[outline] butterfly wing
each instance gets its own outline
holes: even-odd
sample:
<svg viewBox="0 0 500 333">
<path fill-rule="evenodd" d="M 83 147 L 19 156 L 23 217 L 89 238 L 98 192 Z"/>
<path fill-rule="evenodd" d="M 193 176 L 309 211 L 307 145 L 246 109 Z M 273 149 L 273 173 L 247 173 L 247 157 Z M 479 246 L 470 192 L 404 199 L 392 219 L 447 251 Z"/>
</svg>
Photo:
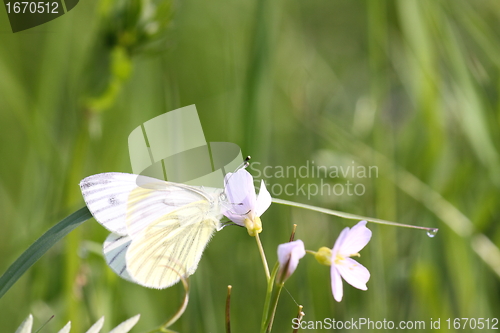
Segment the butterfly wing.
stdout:
<svg viewBox="0 0 500 333">
<path fill-rule="evenodd" d="M 133 236 L 154 221 L 168 213 L 190 203 L 201 200 L 213 201 L 218 189 L 209 189 L 209 191 L 193 186 L 163 181 L 148 177 L 124 173 L 102 173 L 87 177 L 81 181 L 80 185 L 83 196 L 87 206 L 97 221 L 113 233 L 124 236 L 128 235 Z"/>
<path fill-rule="evenodd" d="M 220 228 L 219 194 L 223 191 L 219 189 L 198 187 L 163 181 L 148 177 L 122 173 L 104 173 L 86 177 L 80 184 L 86 204 L 97 221 L 113 233 L 104 242 L 104 255 L 109 266 L 123 278 L 152 288 L 165 288 L 174 284 L 180 280 L 180 276 L 188 276 L 195 271 L 203 251 L 214 232 Z"/>
<path fill-rule="evenodd" d="M 131 238 L 128 236 L 124 236 L 111 233 L 106 239 L 103 246 L 103 250 L 106 262 L 114 272 L 124 279 L 132 282 L 134 281 L 127 271 L 126 258 L 126 253 L 131 242 Z"/>
<path fill-rule="evenodd" d="M 136 180 L 137 176 L 124 173 L 103 173 L 87 177 L 80 182 L 80 187 L 87 206 L 94 217 L 97 221 L 110 231 L 119 235 L 127 235 L 126 219 L 127 211 L 127 204 L 129 195 L 133 189 L 137 187 Z"/>
<path fill-rule="evenodd" d="M 201 200 L 184 206 L 160 218 L 144 229 L 134 237 L 126 253 L 126 260 L 128 273 L 136 282 L 148 287 L 161 289 L 166 288 L 178 282 L 181 276 L 186 277 L 194 273 L 201 258 L 202 253 L 213 234 L 220 227 L 219 216 L 213 214 L 211 203 L 205 200 Z"/>
</svg>

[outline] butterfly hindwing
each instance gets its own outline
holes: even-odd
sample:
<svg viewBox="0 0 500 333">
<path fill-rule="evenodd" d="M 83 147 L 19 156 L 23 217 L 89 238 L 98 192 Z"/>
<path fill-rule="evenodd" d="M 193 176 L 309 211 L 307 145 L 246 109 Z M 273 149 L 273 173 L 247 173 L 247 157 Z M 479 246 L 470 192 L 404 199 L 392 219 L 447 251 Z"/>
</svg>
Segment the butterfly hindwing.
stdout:
<svg viewBox="0 0 500 333">
<path fill-rule="evenodd" d="M 114 272 L 124 279 L 130 281 L 134 281 L 127 271 L 126 258 L 126 253 L 131 243 L 131 238 L 128 236 L 123 236 L 112 233 L 106 238 L 103 246 L 103 250 L 106 262 Z"/>
<path fill-rule="evenodd" d="M 193 273 L 196 269 L 204 249 L 214 233 L 220 226 L 219 220 L 210 213 L 210 203 L 206 201 L 198 201 L 182 207 L 177 210 L 166 215 L 156 221 L 146 228 L 134 238 L 126 254 L 127 269 L 132 278 L 139 283 L 146 286 L 160 289 L 168 287 L 178 282 L 181 276 L 185 277 Z"/>
</svg>

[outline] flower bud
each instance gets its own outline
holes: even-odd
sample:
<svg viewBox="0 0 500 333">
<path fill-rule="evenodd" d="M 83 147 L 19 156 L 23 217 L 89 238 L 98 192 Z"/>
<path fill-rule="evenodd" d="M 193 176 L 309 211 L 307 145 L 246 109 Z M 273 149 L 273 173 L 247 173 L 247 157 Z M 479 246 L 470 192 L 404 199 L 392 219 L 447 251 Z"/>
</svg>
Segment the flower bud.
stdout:
<svg viewBox="0 0 500 333">
<path fill-rule="evenodd" d="M 300 240 L 296 240 L 296 241 L 285 243 L 278 246 L 278 252 L 279 270 L 277 274 L 276 283 L 283 284 L 288 278 L 295 270 L 297 266 L 300 259 L 306 254 L 303 242 Z"/>
</svg>

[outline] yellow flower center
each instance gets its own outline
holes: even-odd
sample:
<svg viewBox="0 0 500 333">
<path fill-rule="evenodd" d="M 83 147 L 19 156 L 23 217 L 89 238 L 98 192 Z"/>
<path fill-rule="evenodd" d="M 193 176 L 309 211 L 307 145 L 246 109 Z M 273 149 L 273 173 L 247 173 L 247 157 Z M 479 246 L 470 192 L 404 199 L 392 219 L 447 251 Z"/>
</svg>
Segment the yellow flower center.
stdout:
<svg viewBox="0 0 500 333">
<path fill-rule="evenodd" d="M 247 218 L 244 220 L 244 224 L 247 229 L 249 235 L 254 237 L 258 234 L 262 232 L 262 223 L 259 217 L 256 216 L 252 219 Z"/>
<path fill-rule="evenodd" d="M 331 266 L 331 262 L 332 252 L 330 248 L 325 247 L 321 247 L 314 255 L 316 259 L 320 264 L 328 266 Z"/>
<path fill-rule="evenodd" d="M 335 260 L 334 260 L 336 265 L 340 265 L 346 258 L 346 257 L 339 254 L 337 254 Z M 348 257 L 353 257 L 355 256 L 360 257 L 360 255 L 359 253 L 355 253 L 347 256 Z M 351 266 L 353 267 L 348 267 L 351 269 L 353 269 L 356 265 Z"/>
<path fill-rule="evenodd" d="M 314 255 L 316 259 L 319 263 L 327 266 L 331 266 L 332 264 L 332 250 L 329 248 L 325 247 L 321 247 Z M 337 254 L 333 260 L 335 264 L 339 264 L 346 259 L 346 256 L 340 255 L 342 254 Z M 359 253 L 355 253 L 347 256 L 348 257 L 360 256 L 360 254 Z"/>
</svg>

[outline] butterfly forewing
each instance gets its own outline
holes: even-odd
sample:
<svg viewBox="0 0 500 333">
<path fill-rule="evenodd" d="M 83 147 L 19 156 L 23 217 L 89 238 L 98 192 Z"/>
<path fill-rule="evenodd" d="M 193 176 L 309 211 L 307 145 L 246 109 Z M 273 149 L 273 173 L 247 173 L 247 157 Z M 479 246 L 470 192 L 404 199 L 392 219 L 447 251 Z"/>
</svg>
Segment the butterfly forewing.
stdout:
<svg viewBox="0 0 500 333">
<path fill-rule="evenodd" d="M 112 232 L 121 235 L 127 235 L 126 225 L 127 205 L 129 195 L 133 189 L 137 187 L 135 180 L 137 176 L 123 173 L 103 173 L 101 174 L 93 175 L 83 179 L 80 183 L 82 193 L 87 206 L 92 214 L 98 222 Z"/>
<path fill-rule="evenodd" d="M 122 173 L 103 173 L 90 176 L 82 180 L 80 185 L 83 196 L 87 206 L 96 220 L 110 231 L 120 235 L 133 235 L 161 216 L 182 206 L 200 200 L 212 200 L 212 196 L 206 194 L 197 187 L 163 181 L 148 177 Z"/>
<path fill-rule="evenodd" d="M 126 222 L 128 235 L 133 237 L 153 222 L 165 215 L 182 207 L 197 201 L 203 201 L 210 202 L 212 206 L 216 204 L 211 196 L 205 194 L 198 188 L 181 184 L 166 182 L 153 182 L 148 184 L 143 184 L 139 187 L 134 188 L 130 193 L 128 198 L 127 215 Z"/>
<path fill-rule="evenodd" d="M 185 277 L 193 273 L 197 267 L 203 251 L 215 231 L 219 228 L 220 224 L 217 214 L 214 214 L 212 203 L 205 201 L 198 201 L 182 207 L 160 218 L 135 236 L 126 254 L 127 270 L 134 280 L 143 285 L 154 288 L 166 288 L 178 282 L 181 276 Z"/>
</svg>

